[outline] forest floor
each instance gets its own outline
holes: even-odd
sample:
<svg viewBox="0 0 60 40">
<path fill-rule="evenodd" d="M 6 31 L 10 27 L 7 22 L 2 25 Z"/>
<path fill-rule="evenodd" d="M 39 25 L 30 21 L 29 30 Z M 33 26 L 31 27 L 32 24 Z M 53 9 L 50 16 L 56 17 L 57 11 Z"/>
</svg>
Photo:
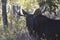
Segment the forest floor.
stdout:
<svg viewBox="0 0 60 40">
<path fill-rule="evenodd" d="M 23 16 L 21 19 L 20 17 L 20 23 L 17 27 L 15 22 L 14 24 L 11 25 L 10 23 L 9 23 L 8 27 L 5 31 L 3 25 L 0 25 L 0 40 L 36 40 L 34 37 L 29 35 L 29 32 L 24 21 L 25 20 Z"/>
</svg>

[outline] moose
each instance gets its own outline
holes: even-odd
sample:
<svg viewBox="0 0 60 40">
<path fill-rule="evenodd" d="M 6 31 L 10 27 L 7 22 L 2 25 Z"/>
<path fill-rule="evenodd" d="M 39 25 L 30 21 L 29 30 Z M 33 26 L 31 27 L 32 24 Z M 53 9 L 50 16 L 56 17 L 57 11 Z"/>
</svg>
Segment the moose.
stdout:
<svg viewBox="0 0 60 40">
<path fill-rule="evenodd" d="M 28 14 L 26 11 L 22 10 L 23 13 L 26 17 L 26 25 L 30 33 L 30 35 L 33 34 L 33 35 L 37 34 L 39 37 L 39 39 L 37 40 L 41 40 L 41 37 L 46 38 L 48 40 L 57 40 L 55 39 L 60 40 L 59 35 L 60 37 L 60 20 L 57 20 L 51 19 L 43 15 L 42 14 L 40 9 L 36 9 L 34 13 L 35 14 Z"/>
</svg>

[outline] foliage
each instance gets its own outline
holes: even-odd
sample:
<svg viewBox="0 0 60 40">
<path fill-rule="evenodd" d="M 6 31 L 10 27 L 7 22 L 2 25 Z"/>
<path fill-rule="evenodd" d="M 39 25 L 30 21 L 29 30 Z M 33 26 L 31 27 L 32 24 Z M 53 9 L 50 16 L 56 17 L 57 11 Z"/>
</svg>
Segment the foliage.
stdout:
<svg viewBox="0 0 60 40">
<path fill-rule="evenodd" d="M 11 38 L 7 40 L 15 40 L 16 37 L 17 36 L 17 33 L 19 35 L 20 38 L 22 35 L 21 35 L 23 32 L 21 32 L 23 29 L 23 27 L 26 28 L 26 20 L 25 20 L 25 17 L 20 17 L 19 21 L 18 22 L 16 22 L 16 18 L 15 18 L 12 10 L 10 11 L 10 9 L 8 9 L 9 5 L 13 6 L 13 5 L 19 5 L 20 6 L 20 8 L 26 10 L 27 12 L 32 13 L 35 11 L 36 8 L 41 7 L 42 5 L 45 5 L 47 3 L 50 9 L 48 10 L 49 11 L 49 10 L 53 10 L 53 8 L 55 8 L 56 7 L 58 9 L 58 11 L 60 11 L 60 0 L 7 0 L 7 5 L 6 5 L 7 7 L 6 8 L 7 8 L 8 21 L 9 23 L 8 23 L 8 27 L 7 30 L 6 30 L 7 32 L 5 32 L 3 31 L 4 30 L 2 26 L 3 26 L 3 23 L 2 23 L 2 7 L 1 7 L 2 5 L 0 5 L 0 30 L 2 30 L 2 31 L 0 31 L 0 38 L 2 38 L 3 35 L 5 40 L 6 38 Z M 18 27 L 15 27 L 15 23 Z M 1 3 L 1 0 L 0 0 L 0 4 L 3 4 Z M 11 24 L 11 23 L 13 23 Z M 20 10 L 21 11 L 21 10 Z M 12 12 L 12 13 L 11 13 Z M 18 31 L 17 31 L 18 30 Z M 2 33 L 3 33 L 3 34 Z M 7 36 L 7 37 L 6 37 Z"/>
</svg>

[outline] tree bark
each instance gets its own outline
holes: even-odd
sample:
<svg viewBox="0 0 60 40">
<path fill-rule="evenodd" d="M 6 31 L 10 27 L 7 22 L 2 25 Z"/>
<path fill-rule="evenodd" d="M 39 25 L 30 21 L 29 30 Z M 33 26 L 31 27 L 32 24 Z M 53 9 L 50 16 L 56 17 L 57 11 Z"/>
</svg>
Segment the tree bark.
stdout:
<svg viewBox="0 0 60 40">
<path fill-rule="evenodd" d="M 8 24 L 7 15 L 6 8 L 6 4 L 7 0 L 2 0 L 2 13 L 3 21 L 4 29 L 7 28 Z"/>
</svg>

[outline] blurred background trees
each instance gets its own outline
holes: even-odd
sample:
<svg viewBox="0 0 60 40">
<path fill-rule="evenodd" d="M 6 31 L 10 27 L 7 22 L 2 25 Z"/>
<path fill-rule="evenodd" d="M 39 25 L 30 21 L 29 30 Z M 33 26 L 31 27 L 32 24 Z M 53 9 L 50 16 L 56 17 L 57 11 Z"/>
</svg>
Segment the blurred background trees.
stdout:
<svg viewBox="0 0 60 40">
<path fill-rule="evenodd" d="M 27 30 L 26 30 L 26 21 L 24 16 L 19 16 L 18 13 L 20 12 L 23 15 L 23 13 L 22 13 L 22 9 L 24 9 L 27 12 L 31 14 L 34 14 L 35 9 L 36 10 L 37 8 L 40 8 L 43 15 L 47 16 L 48 17 L 53 19 L 57 19 L 57 20 L 60 19 L 60 0 L 0 0 L 0 38 L 1 40 L 20 40 L 21 39 L 21 40 L 24 40 L 24 38 L 22 38 L 23 36 L 22 35 L 26 35 L 27 33 L 24 32 L 27 32 Z M 3 25 L 5 26 L 6 25 L 8 26 L 6 32 L 4 32 L 4 28 Z M 18 9 L 16 13 L 16 9 Z M 17 5 L 19 8 L 17 8 Z M 25 31 L 24 30 L 25 30 Z M 26 37 L 27 38 L 27 37 Z M 28 39 L 27 40 L 28 40 Z M 32 39 L 31 39 L 32 40 Z"/>
</svg>

